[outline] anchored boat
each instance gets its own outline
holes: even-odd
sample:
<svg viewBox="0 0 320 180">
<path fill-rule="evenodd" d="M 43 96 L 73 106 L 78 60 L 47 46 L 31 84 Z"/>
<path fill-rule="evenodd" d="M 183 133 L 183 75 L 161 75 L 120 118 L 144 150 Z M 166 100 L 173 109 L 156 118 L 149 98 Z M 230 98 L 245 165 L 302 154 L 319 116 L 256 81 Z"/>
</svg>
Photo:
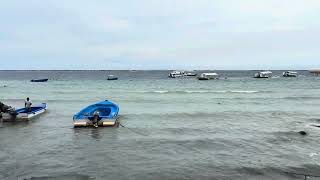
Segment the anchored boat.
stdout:
<svg viewBox="0 0 320 180">
<path fill-rule="evenodd" d="M 74 115 L 73 120 L 74 127 L 81 127 L 92 126 L 96 127 L 101 126 L 117 126 L 118 124 L 118 120 L 119 106 L 110 101 L 106 100 L 105 101 L 99 102 L 91 105 L 85 108 L 76 114 Z"/>
<path fill-rule="evenodd" d="M 185 72 L 184 71 L 183 76 L 189 77 L 193 77 L 197 76 L 197 74 L 193 72 Z"/>
<path fill-rule="evenodd" d="M 283 72 L 283 77 L 297 77 L 298 75 L 298 73 L 293 71 L 285 71 L 287 72 Z"/>
<path fill-rule="evenodd" d="M 38 116 L 46 112 L 47 108 L 47 104 L 46 103 L 42 103 L 42 104 L 31 107 L 31 109 L 29 110 L 26 108 L 22 108 L 15 110 L 15 113 L 10 112 L 6 113 L 2 113 L 2 120 L 6 122 L 18 120 L 24 121 L 29 120 Z"/>
<path fill-rule="evenodd" d="M 270 71 L 261 71 L 263 72 L 259 72 L 254 75 L 254 78 L 270 78 L 272 74 L 272 72 Z"/>
<path fill-rule="evenodd" d="M 171 71 L 173 72 L 169 73 L 168 77 L 170 78 L 183 77 L 184 72 L 182 71 Z"/>
<path fill-rule="evenodd" d="M 216 73 L 202 73 L 198 78 L 198 80 L 203 80 L 218 79 L 219 77 L 220 76 Z"/>
<path fill-rule="evenodd" d="M 118 77 L 117 77 L 113 75 L 108 75 L 107 81 L 108 80 L 118 80 Z"/>
<path fill-rule="evenodd" d="M 193 77 L 197 76 L 197 74 L 193 72 L 179 71 L 173 71 L 169 73 L 168 77 L 170 78 L 185 77 Z"/>
<path fill-rule="evenodd" d="M 47 79 L 32 79 L 31 82 L 47 82 L 49 80 Z"/>
</svg>

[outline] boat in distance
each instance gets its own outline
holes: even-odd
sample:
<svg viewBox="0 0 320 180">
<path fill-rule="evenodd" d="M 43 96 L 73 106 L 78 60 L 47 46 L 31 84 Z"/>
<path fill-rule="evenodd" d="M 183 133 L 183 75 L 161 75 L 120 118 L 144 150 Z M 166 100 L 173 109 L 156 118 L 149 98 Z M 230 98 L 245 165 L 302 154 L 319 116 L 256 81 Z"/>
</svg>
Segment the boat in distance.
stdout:
<svg viewBox="0 0 320 180">
<path fill-rule="evenodd" d="M 107 81 L 108 80 L 118 80 L 118 77 L 117 77 L 113 75 L 108 75 Z"/>
<path fill-rule="evenodd" d="M 220 76 L 216 73 L 202 73 L 198 78 L 198 80 L 203 80 L 218 79 L 219 77 Z"/>
<path fill-rule="evenodd" d="M 185 77 L 193 77 L 197 76 L 197 74 L 193 72 L 179 71 L 173 71 L 169 73 L 168 77 L 170 78 Z"/>
<path fill-rule="evenodd" d="M 114 103 L 110 101 L 106 100 L 105 101 L 99 102 L 88 106 L 73 116 L 73 121 L 74 127 L 85 127 L 92 126 L 96 127 L 101 126 L 117 126 L 119 125 L 118 120 L 119 106 Z"/>
<path fill-rule="evenodd" d="M 287 72 L 283 72 L 283 77 L 297 77 L 298 75 L 298 73 L 293 71 L 285 71 Z"/>
<path fill-rule="evenodd" d="M 272 72 L 270 71 L 260 71 L 262 72 L 255 73 L 254 78 L 270 78 L 272 74 Z"/>
<path fill-rule="evenodd" d="M 29 110 L 26 108 L 21 108 L 14 111 L 16 112 L 15 114 L 9 113 L 3 113 L 2 116 L 2 120 L 5 122 L 15 121 L 16 120 L 21 121 L 25 121 L 30 120 L 41 115 L 41 114 L 45 113 L 47 109 L 47 105 L 46 103 L 42 103 L 42 104 L 34 106 L 31 107 L 31 110 Z"/>
<path fill-rule="evenodd" d="M 171 78 L 182 77 L 184 72 L 180 71 L 173 71 L 169 73 L 168 77 Z"/>
<path fill-rule="evenodd" d="M 312 69 L 308 71 L 316 76 L 319 76 L 320 74 L 320 68 L 316 68 L 318 69 Z"/>
<path fill-rule="evenodd" d="M 197 75 L 197 73 L 191 72 L 185 72 L 184 71 L 183 76 L 192 77 L 198 76 Z"/>
<path fill-rule="evenodd" d="M 32 79 L 31 82 L 47 82 L 49 80 L 47 79 Z"/>
</svg>

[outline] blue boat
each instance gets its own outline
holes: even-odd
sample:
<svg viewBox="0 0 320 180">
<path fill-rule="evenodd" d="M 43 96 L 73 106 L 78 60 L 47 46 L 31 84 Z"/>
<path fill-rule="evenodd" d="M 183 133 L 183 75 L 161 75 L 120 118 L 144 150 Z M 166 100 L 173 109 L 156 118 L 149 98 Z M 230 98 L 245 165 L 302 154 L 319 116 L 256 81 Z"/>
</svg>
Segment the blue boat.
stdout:
<svg viewBox="0 0 320 180">
<path fill-rule="evenodd" d="M 49 80 L 47 79 L 32 79 L 31 82 L 47 82 Z"/>
<path fill-rule="evenodd" d="M 19 120 L 24 121 L 29 120 L 38 116 L 46 112 L 47 108 L 47 104 L 46 103 L 42 103 L 42 104 L 34 106 L 31 107 L 31 110 L 29 110 L 26 108 L 22 108 L 15 110 L 15 113 L 3 113 L 2 115 L 3 121 L 10 121 Z"/>
<path fill-rule="evenodd" d="M 118 124 L 118 120 L 119 106 L 110 101 L 106 100 L 105 101 L 99 102 L 91 105 L 85 108 L 76 114 L 74 115 L 73 119 L 74 127 L 81 127 L 92 126 L 96 127 L 101 126 L 117 126 Z"/>
</svg>

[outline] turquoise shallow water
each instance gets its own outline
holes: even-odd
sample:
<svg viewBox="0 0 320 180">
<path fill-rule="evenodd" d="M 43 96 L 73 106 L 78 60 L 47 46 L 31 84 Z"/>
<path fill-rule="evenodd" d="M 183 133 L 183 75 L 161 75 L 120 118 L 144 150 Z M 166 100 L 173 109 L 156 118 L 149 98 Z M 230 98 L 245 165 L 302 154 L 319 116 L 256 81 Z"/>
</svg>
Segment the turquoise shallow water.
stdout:
<svg viewBox="0 0 320 180">
<path fill-rule="evenodd" d="M 253 71 L 224 71 L 218 72 L 228 79 L 205 81 L 199 81 L 193 78 L 167 79 L 167 71 L 5 71 L 1 71 L 0 84 L 7 87 L 0 87 L 0 98 L 4 103 L 17 107 L 22 106 L 24 98 L 28 96 L 36 103 L 47 102 L 49 106 L 48 112 L 39 118 L 26 123 L 2 123 L 0 130 L 0 179 L 35 179 L 39 178 L 78 179 L 247 179 L 303 179 L 303 177 L 291 175 L 284 172 L 297 172 L 319 174 L 320 166 L 319 136 L 320 129 L 311 125 L 320 124 L 320 78 L 312 76 L 301 70 L 299 78 L 287 78 L 255 79 L 251 78 Z M 105 99 L 111 100 L 120 106 L 121 123 L 128 128 L 73 129 L 72 124 L 72 116 L 86 105 Z M 29 79 L 47 77 L 51 80 L 47 83 L 30 83 Z M 117 74 L 121 78 L 117 81 L 106 81 L 106 74 Z M 300 136 L 297 131 L 307 131 L 308 136 Z M 281 75 L 279 70 L 275 75 Z"/>
</svg>

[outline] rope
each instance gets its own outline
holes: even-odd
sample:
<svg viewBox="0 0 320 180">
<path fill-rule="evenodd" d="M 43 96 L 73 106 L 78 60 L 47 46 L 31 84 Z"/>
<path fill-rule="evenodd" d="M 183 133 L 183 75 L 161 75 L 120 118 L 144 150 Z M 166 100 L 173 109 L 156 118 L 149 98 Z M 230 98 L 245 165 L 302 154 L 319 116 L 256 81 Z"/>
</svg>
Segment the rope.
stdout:
<svg viewBox="0 0 320 180">
<path fill-rule="evenodd" d="M 138 132 L 130 128 L 123 125 L 119 122 L 119 124 L 120 126 L 125 128 L 136 134 L 143 136 L 147 136 L 147 135 L 140 132 Z"/>
</svg>

